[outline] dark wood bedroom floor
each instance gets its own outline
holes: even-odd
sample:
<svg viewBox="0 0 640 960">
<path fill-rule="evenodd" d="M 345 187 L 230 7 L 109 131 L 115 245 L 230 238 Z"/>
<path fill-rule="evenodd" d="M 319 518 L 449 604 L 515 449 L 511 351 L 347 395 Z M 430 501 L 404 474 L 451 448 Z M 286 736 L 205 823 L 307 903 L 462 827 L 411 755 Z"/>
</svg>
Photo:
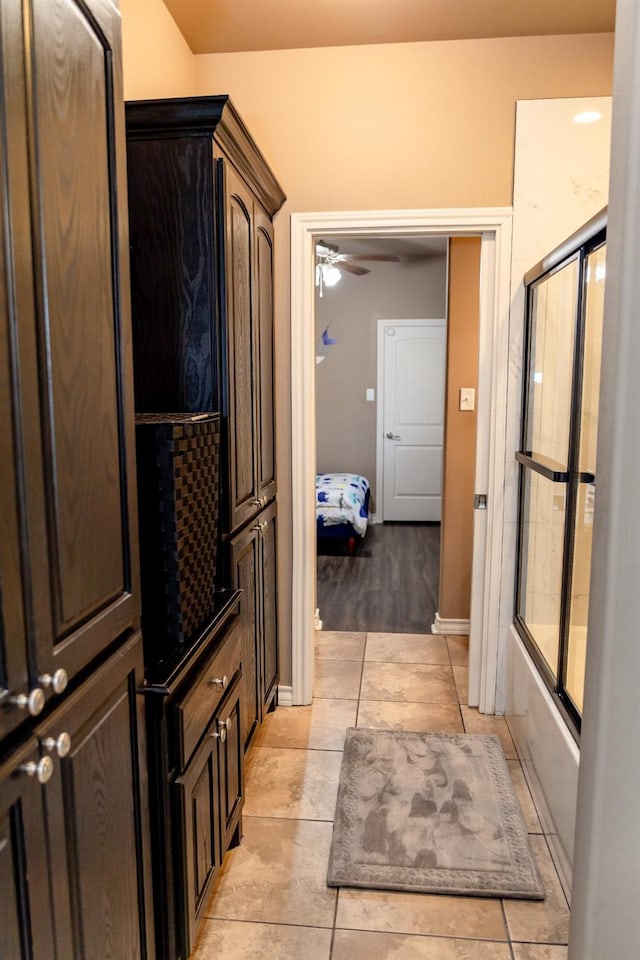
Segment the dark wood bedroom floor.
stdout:
<svg viewBox="0 0 640 960">
<path fill-rule="evenodd" d="M 318 544 L 317 571 L 317 602 L 324 630 L 408 633 L 428 633 L 434 620 L 438 601 L 440 550 L 440 523 L 390 523 L 369 525 L 365 541 L 358 540 L 354 556 L 347 556 L 344 542 L 321 539 Z"/>
</svg>

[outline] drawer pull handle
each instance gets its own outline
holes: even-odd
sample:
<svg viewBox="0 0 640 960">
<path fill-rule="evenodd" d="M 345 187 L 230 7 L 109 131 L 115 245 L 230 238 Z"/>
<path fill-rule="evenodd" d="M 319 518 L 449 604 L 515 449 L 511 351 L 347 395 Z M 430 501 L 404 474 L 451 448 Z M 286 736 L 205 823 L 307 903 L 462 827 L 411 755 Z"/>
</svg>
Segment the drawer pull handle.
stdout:
<svg viewBox="0 0 640 960">
<path fill-rule="evenodd" d="M 220 687 L 224 690 L 228 685 L 229 680 L 227 675 L 223 675 L 223 678 L 212 678 L 208 680 L 209 685 Z"/>
<path fill-rule="evenodd" d="M 210 738 L 219 739 L 223 743 L 227 740 L 227 731 L 232 729 L 232 720 L 230 716 L 227 720 L 217 720 L 216 724 L 218 729 L 210 734 Z"/>
<path fill-rule="evenodd" d="M 66 689 L 68 682 L 68 676 L 66 670 L 59 668 L 51 675 L 46 673 L 37 678 L 43 687 L 47 688 L 51 687 L 55 694 L 61 694 Z"/>
<path fill-rule="evenodd" d="M 9 698 L 9 702 L 20 709 L 26 709 L 30 716 L 36 716 L 41 713 L 45 705 L 45 695 L 43 691 L 40 687 L 35 687 L 30 691 L 29 695 L 24 694 L 20 694 Z"/>
<path fill-rule="evenodd" d="M 43 747 L 50 752 L 55 752 L 59 758 L 64 758 L 70 753 L 71 747 L 71 738 L 68 732 L 61 732 L 57 738 L 49 737 L 43 740 Z"/>
<path fill-rule="evenodd" d="M 28 776 L 36 779 L 38 783 L 45 785 L 51 778 L 54 771 L 53 761 L 49 756 L 45 756 L 38 762 L 31 761 L 20 766 L 20 770 Z"/>
</svg>

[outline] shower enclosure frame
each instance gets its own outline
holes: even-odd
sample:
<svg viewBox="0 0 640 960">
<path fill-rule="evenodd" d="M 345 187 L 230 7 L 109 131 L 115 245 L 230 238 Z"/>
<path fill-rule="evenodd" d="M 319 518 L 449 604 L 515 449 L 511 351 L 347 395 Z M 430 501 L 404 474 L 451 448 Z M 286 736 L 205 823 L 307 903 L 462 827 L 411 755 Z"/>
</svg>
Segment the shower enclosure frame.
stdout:
<svg viewBox="0 0 640 960">
<path fill-rule="evenodd" d="M 566 684 L 569 642 L 577 504 L 580 483 L 595 484 L 595 474 L 580 473 L 579 465 L 583 391 L 583 364 L 584 356 L 588 257 L 606 243 L 607 209 L 605 208 L 525 274 L 525 344 L 520 447 L 516 454 L 519 470 L 518 537 L 514 621 L 516 629 L 574 738 L 579 742 L 582 715 L 568 692 Z M 576 280 L 573 353 L 571 374 L 570 415 L 566 468 L 531 450 L 526 449 L 529 434 L 530 390 L 533 381 L 532 354 L 534 327 L 534 293 L 540 285 L 566 267 L 573 260 L 578 267 Z M 566 484 L 558 648 L 555 674 L 536 642 L 521 612 L 525 579 L 525 516 L 526 478 L 532 471 L 551 482 Z"/>
</svg>

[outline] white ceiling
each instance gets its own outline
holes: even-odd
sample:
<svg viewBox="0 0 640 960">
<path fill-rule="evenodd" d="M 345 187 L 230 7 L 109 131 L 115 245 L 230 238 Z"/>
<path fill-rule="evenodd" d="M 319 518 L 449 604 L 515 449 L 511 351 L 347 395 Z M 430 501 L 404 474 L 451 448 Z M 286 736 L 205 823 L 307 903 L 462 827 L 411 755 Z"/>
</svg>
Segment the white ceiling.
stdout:
<svg viewBox="0 0 640 960">
<path fill-rule="evenodd" d="M 163 0 L 192 50 L 195 54 L 421 41 L 540 35 L 610 32 L 614 30 L 615 0 Z"/>
</svg>

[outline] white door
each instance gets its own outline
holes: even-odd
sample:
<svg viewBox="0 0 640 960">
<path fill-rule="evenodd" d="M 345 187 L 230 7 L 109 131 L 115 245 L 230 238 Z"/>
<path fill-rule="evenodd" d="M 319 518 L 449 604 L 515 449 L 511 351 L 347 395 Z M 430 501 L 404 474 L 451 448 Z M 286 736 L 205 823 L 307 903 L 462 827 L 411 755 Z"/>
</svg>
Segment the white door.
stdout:
<svg viewBox="0 0 640 960">
<path fill-rule="evenodd" d="M 446 320 L 384 320 L 381 324 L 382 417 L 383 481 L 382 509 L 384 521 L 441 521 L 441 513 L 446 357 Z"/>
</svg>

